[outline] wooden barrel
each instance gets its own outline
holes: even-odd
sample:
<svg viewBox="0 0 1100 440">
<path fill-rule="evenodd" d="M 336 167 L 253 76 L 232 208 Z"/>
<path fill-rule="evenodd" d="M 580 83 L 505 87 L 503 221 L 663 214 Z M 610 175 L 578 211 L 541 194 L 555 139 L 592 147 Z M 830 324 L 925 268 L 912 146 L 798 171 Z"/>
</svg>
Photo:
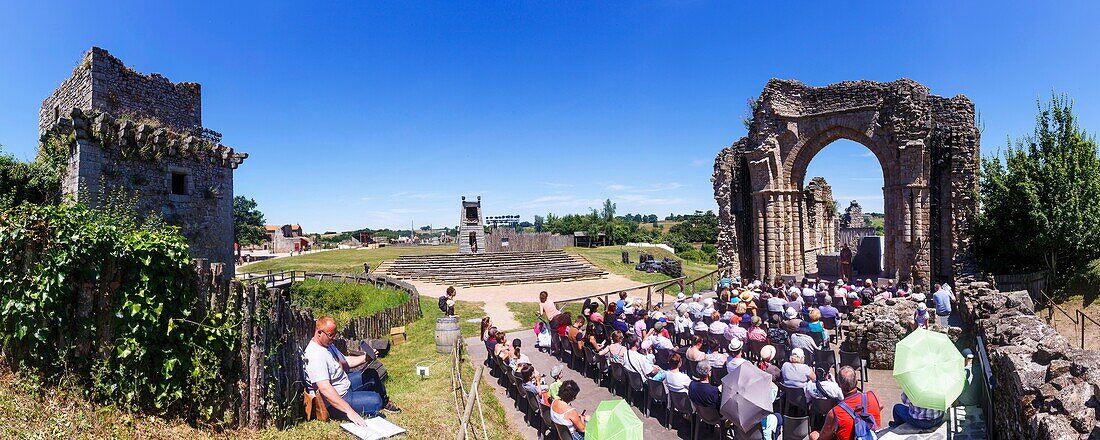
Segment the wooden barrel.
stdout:
<svg viewBox="0 0 1100 440">
<path fill-rule="evenodd" d="M 454 316 L 445 316 L 436 319 L 435 339 L 436 343 L 436 348 L 438 353 L 452 353 L 455 343 L 460 337 L 460 331 L 458 317 Z"/>
</svg>

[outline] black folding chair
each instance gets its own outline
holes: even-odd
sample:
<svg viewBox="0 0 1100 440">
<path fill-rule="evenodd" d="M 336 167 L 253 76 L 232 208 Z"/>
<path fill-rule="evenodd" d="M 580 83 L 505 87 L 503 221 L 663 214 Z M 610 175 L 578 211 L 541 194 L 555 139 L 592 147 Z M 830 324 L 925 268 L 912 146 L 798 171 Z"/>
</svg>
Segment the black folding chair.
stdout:
<svg viewBox="0 0 1100 440">
<path fill-rule="evenodd" d="M 667 394 L 668 402 L 668 413 L 666 419 L 666 424 L 669 428 L 673 428 L 671 416 L 675 412 L 686 416 L 689 422 L 689 426 L 693 433 L 696 420 L 696 414 L 687 392 L 671 392 Z"/>
<path fill-rule="evenodd" d="M 838 332 L 837 317 L 823 317 L 822 322 L 823 328 L 828 332 L 830 332 L 829 336 L 831 341 L 835 344 L 838 340 Z"/>
<path fill-rule="evenodd" d="M 583 376 L 588 377 L 589 370 L 590 368 L 594 369 L 596 373 L 596 377 L 595 379 L 597 384 L 599 383 L 602 372 L 600 366 L 600 357 L 590 345 L 584 345 L 584 365 Z"/>
<path fill-rule="evenodd" d="M 809 335 L 819 349 L 825 348 L 824 342 L 824 338 L 821 333 L 815 331 L 811 331 Z"/>
<path fill-rule="evenodd" d="M 711 374 L 711 383 L 718 385 L 722 383 L 722 379 L 728 374 L 728 370 L 725 364 L 718 367 L 712 367 Z"/>
<path fill-rule="evenodd" d="M 646 391 L 647 391 L 645 383 L 647 379 L 640 374 L 632 371 L 627 370 L 624 368 L 626 374 L 628 385 L 627 401 L 632 404 L 638 405 L 639 401 L 635 400 L 636 394 L 640 393 L 643 399 L 641 402 L 643 409 L 646 402 Z"/>
<path fill-rule="evenodd" d="M 807 416 L 809 412 L 808 404 L 802 387 L 790 387 L 781 383 L 779 386 L 783 394 L 783 403 L 781 412 L 785 418 L 789 416 Z"/>
<path fill-rule="evenodd" d="M 839 365 L 852 367 L 859 375 L 860 386 L 862 390 L 866 380 L 866 369 L 863 360 L 858 352 L 853 352 L 839 351 Z"/>
<path fill-rule="evenodd" d="M 654 404 L 658 404 L 667 409 L 668 398 L 668 394 L 663 382 L 652 380 L 645 380 L 647 391 L 647 399 L 643 409 L 644 415 L 651 416 L 651 408 Z"/>
<path fill-rule="evenodd" d="M 547 435 L 552 433 L 556 438 L 557 434 L 555 424 L 551 418 L 550 414 L 550 410 L 549 406 L 545 405 L 540 405 L 540 413 L 542 420 L 544 433 L 540 433 L 540 435 L 544 440 L 547 436 Z"/>
<path fill-rule="evenodd" d="M 553 423 L 557 433 L 559 440 L 571 440 L 572 436 L 569 427 L 555 423 Z"/>
<path fill-rule="evenodd" d="M 761 360 L 760 355 L 762 348 L 769 344 L 765 341 L 747 340 L 747 350 L 743 351 L 743 356 L 747 359 L 754 362 L 758 362 Z"/>
<path fill-rule="evenodd" d="M 695 424 L 692 435 L 692 439 L 698 439 L 701 426 L 705 425 L 709 427 L 718 434 L 717 438 L 724 439 L 727 433 L 726 423 L 723 417 L 720 413 L 717 408 L 700 406 L 696 405 L 692 401 L 692 405 L 698 416 L 698 422 Z"/>
<path fill-rule="evenodd" d="M 837 367 L 836 354 L 831 350 L 818 350 L 816 353 L 816 358 L 815 367 L 824 370 L 827 374 L 830 369 L 834 372 L 838 372 L 839 368 Z"/>
<path fill-rule="evenodd" d="M 624 386 L 627 382 L 625 369 L 622 364 L 615 362 L 609 362 L 610 366 L 610 371 L 612 379 L 610 390 L 613 394 L 619 395 L 618 390 Z"/>
<path fill-rule="evenodd" d="M 783 430 L 783 434 L 782 438 L 785 440 L 803 440 L 809 437 L 810 429 L 809 416 L 784 416 L 782 432 Z"/>
</svg>

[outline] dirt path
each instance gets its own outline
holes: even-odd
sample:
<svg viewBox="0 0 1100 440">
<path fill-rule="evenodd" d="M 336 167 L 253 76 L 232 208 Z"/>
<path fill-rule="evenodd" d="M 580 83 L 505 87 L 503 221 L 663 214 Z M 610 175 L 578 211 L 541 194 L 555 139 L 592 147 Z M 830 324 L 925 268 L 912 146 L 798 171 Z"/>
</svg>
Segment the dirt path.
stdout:
<svg viewBox="0 0 1100 440">
<path fill-rule="evenodd" d="M 518 329 L 520 325 L 506 305 L 509 302 L 538 302 L 540 291 L 547 291 L 551 301 L 625 288 L 643 284 L 615 274 L 610 274 L 601 279 L 551 283 L 541 283 L 459 288 L 457 296 L 458 300 L 485 302 L 484 310 L 498 328 L 507 329 Z M 423 296 L 436 298 L 445 292 L 447 286 L 421 281 L 411 281 Z"/>
</svg>

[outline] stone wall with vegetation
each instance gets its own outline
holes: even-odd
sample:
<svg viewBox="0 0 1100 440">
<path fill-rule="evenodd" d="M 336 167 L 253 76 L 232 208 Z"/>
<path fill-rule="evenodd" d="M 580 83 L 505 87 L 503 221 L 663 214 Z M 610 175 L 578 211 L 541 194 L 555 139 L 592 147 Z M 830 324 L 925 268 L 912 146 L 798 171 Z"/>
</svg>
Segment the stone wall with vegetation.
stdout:
<svg viewBox="0 0 1100 440">
<path fill-rule="evenodd" d="M 1001 292 L 991 287 L 988 282 L 960 281 L 957 291 L 963 304 L 964 320 L 985 340 L 993 381 L 992 414 L 994 426 L 999 438 L 1046 440 L 1100 438 L 1100 420 L 1097 413 L 1100 400 L 1100 351 L 1074 349 L 1063 336 L 1034 314 L 1034 304 L 1026 291 Z"/>
<path fill-rule="evenodd" d="M 135 120 L 151 119 L 176 131 L 198 133 L 202 129 L 201 110 L 201 88 L 199 84 L 188 82 L 174 83 L 160 74 L 142 74 L 124 65 L 120 60 L 101 48 L 92 46 L 74 69 L 71 77 L 67 79 L 48 97 L 44 100 L 40 108 L 39 132 L 44 133 L 61 117 L 65 117 L 72 108 L 127 116 Z"/>
</svg>

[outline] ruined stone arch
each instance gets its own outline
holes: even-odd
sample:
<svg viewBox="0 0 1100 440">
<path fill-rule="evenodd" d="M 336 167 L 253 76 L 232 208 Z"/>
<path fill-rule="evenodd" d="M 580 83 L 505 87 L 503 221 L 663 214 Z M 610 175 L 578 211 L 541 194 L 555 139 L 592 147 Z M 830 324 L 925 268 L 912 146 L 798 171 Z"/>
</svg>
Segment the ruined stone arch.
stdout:
<svg viewBox="0 0 1100 440">
<path fill-rule="evenodd" d="M 974 125 L 974 105 L 964 96 L 947 98 L 931 95 L 926 87 L 907 78 L 888 83 L 865 81 L 844 82 L 823 87 L 810 87 L 796 81 L 772 79 L 759 98 L 747 136 L 722 151 L 716 158 L 713 181 L 719 212 L 719 265 L 732 267 L 734 273 L 771 279 L 782 274 L 802 275 L 814 266 L 806 242 L 803 226 L 810 223 L 804 185 L 808 164 L 821 149 L 838 139 L 848 139 L 864 145 L 877 157 L 883 174 L 886 223 L 884 275 L 927 285 L 931 280 L 952 279 L 956 273 L 974 271 L 969 226 L 975 212 L 980 135 Z"/>
</svg>

